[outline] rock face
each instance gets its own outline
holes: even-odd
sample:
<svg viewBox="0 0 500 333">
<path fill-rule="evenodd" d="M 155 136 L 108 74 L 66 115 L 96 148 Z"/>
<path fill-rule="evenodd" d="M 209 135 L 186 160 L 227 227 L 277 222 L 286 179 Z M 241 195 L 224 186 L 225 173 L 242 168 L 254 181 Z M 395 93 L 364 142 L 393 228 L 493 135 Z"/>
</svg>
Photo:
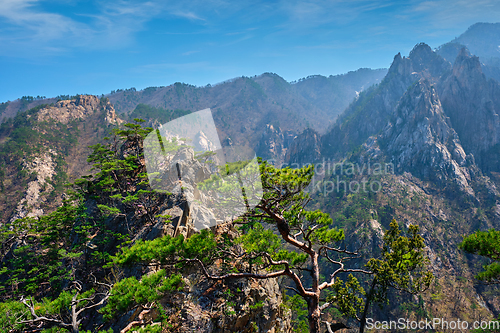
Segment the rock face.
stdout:
<svg viewBox="0 0 500 333">
<path fill-rule="evenodd" d="M 458 135 L 452 127 L 449 120 L 444 113 L 435 88 L 425 79 L 421 79 L 408 90 L 401 99 L 390 121 L 379 138 L 379 142 L 383 142 L 385 153 L 390 157 L 396 168 L 400 173 L 407 171 L 423 179 L 431 180 L 442 184 L 441 180 L 453 180 L 461 190 L 473 195 L 473 191 L 469 184 L 471 177 L 467 165 L 467 156 L 461 145 Z"/>
<path fill-rule="evenodd" d="M 53 150 L 37 156 L 31 161 L 25 161 L 23 169 L 30 173 L 34 174 L 36 178 L 28 183 L 26 191 L 24 196 L 18 204 L 15 212 L 9 221 L 12 222 L 20 218 L 29 217 L 35 217 L 43 215 L 44 211 L 41 207 L 46 200 L 45 195 L 49 193 L 53 190 L 53 186 L 49 182 L 55 174 L 56 163 L 54 162 L 53 157 L 57 155 Z"/>
<path fill-rule="evenodd" d="M 214 151 L 216 150 L 216 146 L 209 140 L 205 134 L 201 131 L 201 132 L 197 133 L 194 138 L 194 143 L 193 141 L 195 151 Z"/>
<path fill-rule="evenodd" d="M 386 155 L 398 164 L 400 172 L 411 172 L 428 179 L 455 179 L 466 192 L 472 193 L 469 184 L 470 172 L 463 168 L 476 164 L 485 173 L 500 171 L 500 84 L 484 75 L 478 58 L 473 56 L 464 48 L 459 53 L 453 66 L 424 44 L 417 44 L 407 58 L 397 54 L 386 76 L 381 84 L 366 91 L 340 116 L 338 121 L 314 146 L 310 133 L 305 132 L 299 135 L 287 154 L 287 161 L 303 161 L 301 156 L 308 152 L 307 160 L 319 155 L 325 158 L 341 158 L 346 153 L 364 145 L 365 149 L 371 149 L 375 155 L 380 154 L 378 142 L 387 145 Z"/>
<path fill-rule="evenodd" d="M 275 128 L 272 124 L 267 124 L 256 149 L 257 156 L 261 157 L 266 160 L 271 160 L 277 163 L 281 163 L 284 161 L 285 157 L 287 151 L 296 136 L 290 131 L 282 131 L 280 127 Z"/>
<path fill-rule="evenodd" d="M 425 78 L 432 83 L 436 81 L 450 68 L 450 64 L 432 51 L 428 45 L 422 43 L 415 46 L 408 57 L 402 57 L 400 53 L 395 56 L 392 64 L 386 76 L 380 84 L 369 89 L 362 93 L 338 119 L 337 123 L 322 137 L 322 144 L 323 154 L 330 156 L 339 156 L 363 144 L 369 137 L 378 133 L 387 125 L 387 121 L 393 112 L 400 99 L 406 91 L 413 83 L 421 78 Z"/>
<path fill-rule="evenodd" d="M 217 194 L 212 195 L 208 192 L 199 190 L 198 184 L 208 179 L 217 169 L 217 163 L 204 163 L 195 157 L 194 148 L 187 146 L 180 146 L 178 150 L 172 154 L 163 156 L 159 155 L 156 162 L 158 166 L 155 170 L 148 169 L 148 172 L 156 172 L 161 174 L 158 177 L 158 182 L 150 178 L 150 183 L 154 184 L 155 189 L 164 191 L 180 195 L 186 203 L 183 206 L 184 214 L 175 227 L 176 228 L 175 235 L 182 234 L 186 236 L 203 229 L 212 227 L 221 222 L 221 214 L 217 214 L 214 210 L 216 206 L 207 204 L 217 199 Z M 218 157 L 214 156 L 209 158 L 215 159 Z"/>
<path fill-rule="evenodd" d="M 186 280 L 188 284 L 183 293 L 179 293 L 171 304 L 177 304 L 181 309 L 177 316 L 175 324 L 177 327 L 175 331 L 180 332 L 224 333 L 229 332 L 267 332 L 271 333 L 286 332 L 291 332 L 289 314 L 280 306 L 282 299 L 278 284 L 273 280 L 254 281 L 250 280 L 229 281 L 224 284 L 220 283 L 216 284 L 200 279 L 200 275 L 192 274 Z M 167 310 L 171 309 L 170 305 Z"/>
<path fill-rule="evenodd" d="M 321 159 L 321 136 L 317 132 L 312 129 L 307 129 L 302 133 L 295 138 L 286 154 L 285 159 L 285 164 L 290 165 L 297 164 L 300 166 L 307 164 L 311 164 Z"/>
<path fill-rule="evenodd" d="M 66 124 L 71 121 L 77 119 L 83 119 L 87 117 L 96 110 L 102 106 L 106 110 L 107 114 L 104 120 L 108 123 L 118 124 L 124 122 L 117 117 L 114 109 L 110 102 L 106 101 L 102 103 L 100 99 L 96 96 L 90 95 L 80 95 L 74 100 L 63 100 L 58 102 L 53 106 L 46 108 L 40 110 L 37 115 L 38 117 L 38 121 L 47 121 L 50 119 Z"/>
<path fill-rule="evenodd" d="M 8 194 L 8 199 L 0 200 L 0 205 L 4 211 L 4 215 L 0 217 L 0 224 L 11 222 L 23 217 L 38 216 L 54 209 L 61 203 L 63 183 L 72 181 L 90 169 L 87 158 L 91 146 L 109 134 L 111 128 L 124 122 L 117 117 L 113 107 L 108 100 L 89 95 L 82 95 L 73 100 L 65 100 L 57 102 L 51 106 L 31 110 L 17 115 L 22 121 L 9 127 L 0 134 L 0 149 L 5 156 L 12 155 L 1 162 L 5 179 L 0 181 Z M 5 143 L 14 140 L 33 148 L 21 154 L 9 147 Z M 22 132 L 30 133 L 30 137 L 25 143 L 13 134 L 15 129 Z M 24 170 L 19 174 L 19 166 Z"/>
<path fill-rule="evenodd" d="M 500 171 L 498 156 L 500 137 L 500 119 L 499 115 L 500 109 L 500 84 L 492 79 L 488 80 L 482 72 L 481 65 L 478 58 L 469 54 L 467 50 L 463 47 L 455 62 L 451 75 L 444 78 L 438 87 L 444 111 L 450 118 L 451 124 L 458 134 L 466 152 L 474 155 L 476 162 L 480 168 L 487 172 L 492 171 Z"/>
</svg>

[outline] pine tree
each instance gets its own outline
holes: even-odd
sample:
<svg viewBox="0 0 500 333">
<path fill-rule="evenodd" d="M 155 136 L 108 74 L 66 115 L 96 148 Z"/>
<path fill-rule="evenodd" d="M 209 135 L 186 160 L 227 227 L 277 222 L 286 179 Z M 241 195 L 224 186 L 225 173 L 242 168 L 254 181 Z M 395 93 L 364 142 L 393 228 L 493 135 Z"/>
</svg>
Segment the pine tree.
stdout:
<svg viewBox="0 0 500 333">
<path fill-rule="evenodd" d="M 484 266 L 484 270 L 477 275 L 476 278 L 484 283 L 495 284 L 500 284 L 500 231 L 491 229 L 487 231 L 478 231 L 468 236 L 464 237 L 463 241 L 459 244 L 459 248 L 469 253 L 479 255 L 489 259 L 490 263 Z"/>
<path fill-rule="evenodd" d="M 268 279 L 282 277 L 288 278 L 284 287 L 304 299 L 307 305 L 309 332 L 320 332 L 321 312 L 329 306 L 335 306 L 344 315 L 358 319 L 363 331 L 366 318 L 366 311 L 372 302 L 385 302 L 386 291 L 391 288 L 417 293 L 428 287 L 433 275 L 425 269 L 426 259 L 423 254 L 424 243 L 417 226 L 410 226 L 405 237 L 394 220 L 385 235 L 381 258 L 370 259 L 363 268 L 348 267 L 348 260 L 358 256 L 358 252 L 340 246 L 345 238 L 343 230 L 331 226 L 333 222 L 329 215 L 318 210 L 308 212 L 305 208 L 310 199 L 303 189 L 310 183 L 313 173 L 313 166 L 296 169 L 278 169 L 261 160 L 260 168 L 264 193 L 263 198 L 259 204 L 230 225 L 230 229 L 238 224 L 239 233 L 237 237 L 232 237 L 229 232 L 217 235 L 211 230 L 205 229 L 189 238 L 168 236 L 150 241 L 140 241 L 129 248 L 123 248 L 121 253 L 112 258 L 115 265 L 153 264 L 173 268 L 196 266 L 209 280 L 244 279 Z M 367 296 L 356 276 L 360 274 L 371 276 L 372 282 Z M 336 268 L 329 277 L 322 278 L 321 258 L 325 259 Z M 346 326 L 340 323 L 329 326 L 341 328 Z M 326 302 L 321 299 L 329 292 Z"/>
</svg>

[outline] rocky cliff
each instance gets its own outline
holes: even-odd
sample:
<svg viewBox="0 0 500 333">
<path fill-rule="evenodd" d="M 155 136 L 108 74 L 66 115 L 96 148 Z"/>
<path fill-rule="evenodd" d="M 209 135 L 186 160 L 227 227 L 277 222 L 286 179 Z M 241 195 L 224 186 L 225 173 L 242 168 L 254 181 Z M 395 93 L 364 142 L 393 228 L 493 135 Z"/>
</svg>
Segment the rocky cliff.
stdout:
<svg viewBox="0 0 500 333">
<path fill-rule="evenodd" d="M 498 113 L 500 109 L 500 83 L 486 78 L 482 71 L 480 63 L 478 58 L 470 55 L 464 47 L 458 56 L 453 66 L 452 72 L 439 83 L 438 89 L 443 108 L 460 138 L 466 152 L 474 155 L 476 162 L 484 172 L 500 170 L 496 153 L 499 149 L 500 131 L 500 119 Z"/>
<path fill-rule="evenodd" d="M 434 181 L 437 186 L 445 187 L 446 183 L 439 180 L 453 180 L 461 190 L 473 196 L 473 191 L 469 184 L 472 175 L 467 168 L 467 160 L 474 161 L 472 156 L 467 157 L 456 132 L 452 127 L 448 117 L 444 113 L 436 89 L 425 79 L 421 79 L 412 85 L 402 97 L 392 116 L 392 121 L 384 128 L 383 132 L 379 137 L 379 142 L 383 142 L 384 150 L 390 161 L 394 163 L 396 172 L 410 172 L 421 179 Z"/>
<path fill-rule="evenodd" d="M 282 131 L 280 127 L 275 128 L 272 124 L 267 124 L 256 149 L 257 156 L 261 157 L 266 160 L 273 161 L 277 164 L 284 162 L 287 152 L 296 136 L 292 131 Z"/>
<path fill-rule="evenodd" d="M 43 108 L 36 115 L 38 121 L 44 121 L 53 120 L 65 124 L 73 120 L 84 120 L 99 109 L 101 108 L 106 114 L 104 117 L 104 121 L 110 124 L 119 124 L 123 122 L 123 120 L 119 119 L 116 114 L 114 108 L 108 100 L 102 101 L 96 96 L 88 95 L 79 95 L 75 100 L 62 100 L 49 107 Z"/>
<path fill-rule="evenodd" d="M 3 168 L 0 179 L 1 187 L 5 195 L 0 200 L 0 206 L 5 210 L 0 223 L 27 216 L 38 216 L 57 207 L 61 202 L 64 182 L 78 177 L 91 168 L 86 161 L 89 150 L 88 146 L 96 143 L 109 133 L 110 129 L 124 122 L 117 116 L 113 107 L 108 100 L 89 95 L 80 95 L 76 99 L 59 101 L 52 105 L 40 105 L 36 108 L 20 113 L 14 118 L 2 124 L 0 132 L 0 164 Z"/>
<path fill-rule="evenodd" d="M 376 134 L 385 127 L 389 118 L 400 99 L 409 87 L 421 78 L 425 78 L 431 82 L 438 80 L 442 74 L 446 72 L 450 66 L 446 61 L 437 55 L 425 44 L 417 44 L 410 53 L 409 57 L 403 57 L 398 53 L 395 57 L 387 74 L 380 84 L 365 91 L 353 102 L 339 118 L 335 125 L 322 137 L 322 146 L 325 154 L 331 156 L 339 156 L 359 146 L 372 135 Z"/>
</svg>

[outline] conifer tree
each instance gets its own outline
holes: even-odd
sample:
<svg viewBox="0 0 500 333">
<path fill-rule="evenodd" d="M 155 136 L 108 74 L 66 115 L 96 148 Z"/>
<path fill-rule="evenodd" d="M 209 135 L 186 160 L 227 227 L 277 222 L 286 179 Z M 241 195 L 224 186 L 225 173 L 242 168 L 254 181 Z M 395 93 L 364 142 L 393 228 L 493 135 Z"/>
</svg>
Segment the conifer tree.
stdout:
<svg viewBox="0 0 500 333">
<path fill-rule="evenodd" d="M 468 253 L 479 255 L 489 259 L 490 263 L 484 266 L 484 270 L 477 275 L 476 278 L 484 283 L 493 284 L 500 284 L 500 231 L 491 229 L 487 231 L 478 231 L 468 236 L 464 237 L 464 240 L 459 245 L 460 248 Z"/>
<path fill-rule="evenodd" d="M 423 254 L 424 244 L 416 226 L 410 226 L 405 237 L 394 220 L 384 237 L 384 246 L 380 257 L 369 260 L 364 267 L 349 267 L 348 260 L 358 256 L 358 252 L 341 246 L 345 238 L 343 230 L 333 227 L 333 222 L 329 215 L 318 210 L 310 211 L 305 208 L 310 199 L 304 188 L 310 183 L 313 173 L 313 166 L 296 169 L 278 169 L 262 160 L 260 166 L 264 195 L 260 203 L 230 225 L 239 225 L 238 237 L 231 237 L 229 233 L 215 234 L 207 228 L 187 240 L 182 236 L 173 237 L 168 236 L 150 241 L 140 241 L 112 258 L 115 265 L 151 264 L 174 268 L 182 267 L 186 265 L 197 266 L 209 280 L 246 279 L 267 279 L 285 277 L 288 282 L 284 287 L 302 297 L 307 302 L 309 332 L 320 332 L 322 310 L 334 305 L 344 315 L 359 320 L 363 331 L 368 307 L 374 302 L 384 302 L 388 289 L 392 288 L 417 293 L 428 287 L 433 275 L 425 269 L 426 259 Z M 360 274 L 370 276 L 373 281 L 367 296 L 356 276 Z M 324 278 L 320 261 L 322 257 L 335 267 L 332 274 Z M 328 327 L 346 328 L 342 322 Z"/>
</svg>

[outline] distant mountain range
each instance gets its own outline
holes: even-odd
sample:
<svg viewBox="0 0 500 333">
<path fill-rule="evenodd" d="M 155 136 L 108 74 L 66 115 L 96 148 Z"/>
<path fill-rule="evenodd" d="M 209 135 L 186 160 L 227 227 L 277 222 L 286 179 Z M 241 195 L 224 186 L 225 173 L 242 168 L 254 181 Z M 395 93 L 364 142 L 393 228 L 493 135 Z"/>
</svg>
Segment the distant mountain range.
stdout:
<svg viewBox="0 0 500 333">
<path fill-rule="evenodd" d="M 450 42 L 443 45 L 437 49 L 437 53 L 447 60 L 453 64 L 463 46 L 467 47 L 471 53 L 479 57 L 484 74 L 488 77 L 500 81 L 500 23 L 477 23 L 473 25 L 464 33 Z"/>
</svg>

